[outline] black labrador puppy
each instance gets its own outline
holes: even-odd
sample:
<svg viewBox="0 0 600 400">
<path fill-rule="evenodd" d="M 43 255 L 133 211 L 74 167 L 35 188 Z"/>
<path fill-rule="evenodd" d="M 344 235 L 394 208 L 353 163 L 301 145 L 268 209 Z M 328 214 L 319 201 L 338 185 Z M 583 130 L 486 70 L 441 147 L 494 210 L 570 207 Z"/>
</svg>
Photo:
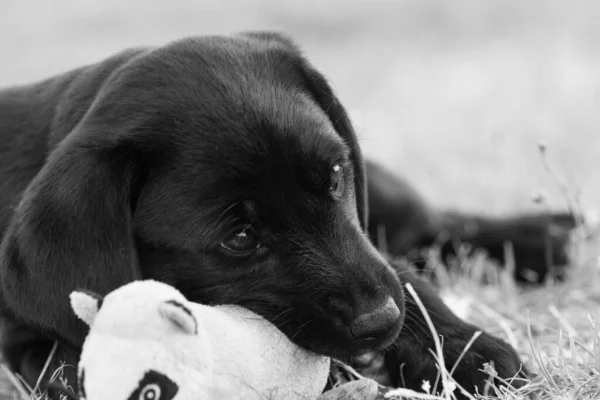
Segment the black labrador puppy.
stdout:
<svg viewBox="0 0 600 400">
<path fill-rule="evenodd" d="M 103 294 L 135 279 L 150 278 L 174 285 L 193 301 L 209 304 L 231 303 L 246 307 L 269 319 L 296 343 L 315 352 L 346 360 L 373 350 L 383 350 L 394 383 L 419 390 L 423 379 L 433 382 L 438 372 L 429 350 L 433 345 L 432 338 L 412 299 L 404 295 L 403 284 L 410 282 L 424 301 L 443 340 L 447 364 L 452 365 L 477 328 L 460 320 L 445 307 L 431 286 L 402 265 L 390 265 L 372 244 L 367 233 L 368 208 L 365 169 L 357 139 L 345 110 L 323 76 L 312 67 L 288 38 L 272 33 L 246 33 L 235 36 L 187 38 L 161 47 L 128 50 L 103 61 L 38 83 L 0 91 L 0 270 L 3 354 L 12 369 L 34 384 L 55 340 L 59 345 L 53 361 L 76 365 L 87 327 L 71 313 L 67 294 L 81 287 Z M 518 374 L 522 365 L 515 351 L 503 341 L 483 333 L 454 372 L 457 381 L 469 391 L 481 390 L 487 376 L 479 371 L 484 362 L 491 361 L 502 379 Z M 76 387 L 75 368 L 64 369 L 70 384 Z M 374 189 L 382 201 L 396 200 Z"/>
</svg>

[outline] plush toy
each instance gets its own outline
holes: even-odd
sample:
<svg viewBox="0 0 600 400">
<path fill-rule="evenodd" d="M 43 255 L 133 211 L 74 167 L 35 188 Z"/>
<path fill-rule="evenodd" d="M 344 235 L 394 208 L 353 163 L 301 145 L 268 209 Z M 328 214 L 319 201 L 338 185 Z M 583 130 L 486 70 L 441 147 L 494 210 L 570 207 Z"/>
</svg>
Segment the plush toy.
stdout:
<svg viewBox="0 0 600 400">
<path fill-rule="evenodd" d="M 316 399 L 324 389 L 328 377 L 330 360 L 299 348 L 280 331 L 261 317 L 244 308 L 232 306 L 207 306 L 187 301 L 183 295 L 171 286 L 153 281 L 137 281 L 113 291 L 103 299 L 91 293 L 76 291 L 71 294 L 71 303 L 76 315 L 90 326 L 90 332 L 84 344 L 79 367 L 81 397 L 91 400 L 134 400 L 265 399 Z"/>
<path fill-rule="evenodd" d="M 235 306 L 207 306 L 187 301 L 181 293 L 171 286 L 159 282 L 147 280 L 134 282 L 117 289 L 103 298 L 91 292 L 76 291 L 71 294 L 71 305 L 77 316 L 91 327 L 83 347 L 79 368 L 79 398 L 89 400 L 249 400 L 255 399 L 350 400 L 369 400 L 382 399 L 380 388 L 374 381 L 366 378 L 340 385 L 322 394 L 330 371 L 330 359 L 299 348 L 271 323 L 247 309 Z"/>
</svg>

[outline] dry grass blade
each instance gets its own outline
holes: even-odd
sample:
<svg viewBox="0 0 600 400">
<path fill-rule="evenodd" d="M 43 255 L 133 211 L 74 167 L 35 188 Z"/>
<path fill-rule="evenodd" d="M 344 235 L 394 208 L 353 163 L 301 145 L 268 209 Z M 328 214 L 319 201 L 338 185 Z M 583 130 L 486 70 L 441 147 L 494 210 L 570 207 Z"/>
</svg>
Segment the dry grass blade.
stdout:
<svg viewBox="0 0 600 400">
<path fill-rule="evenodd" d="M 418 295 L 410 283 L 407 283 L 405 286 L 408 292 L 410 293 L 426 321 L 433 338 L 436 349 L 435 356 L 442 381 L 442 392 L 440 397 L 446 399 L 451 399 L 455 398 L 454 392 L 457 388 L 469 399 L 475 400 L 476 399 L 453 380 L 445 365 L 441 342 L 439 336 L 425 307 Z M 468 345 L 470 347 L 475 340 L 471 340 Z M 464 350 L 467 351 L 468 347 Z"/>
<path fill-rule="evenodd" d="M 442 384 L 443 388 L 442 395 L 447 398 L 451 398 L 450 395 L 453 391 L 449 383 L 448 376 L 444 373 L 445 367 L 444 358 L 442 348 L 438 334 L 425 307 L 414 289 L 410 283 L 406 283 L 405 286 L 407 290 L 411 295 L 423 315 L 432 334 L 433 340 L 434 340 L 436 356 L 441 373 Z"/>
<path fill-rule="evenodd" d="M 474 333 L 474 334 L 461 353 L 450 371 L 450 375 L 453 375 L 454 372 L 466 353 L 473 344 L 478 337 L 482 334 L 482 331 L 478 331 Z"/>
<path fill-rule="evenodd" d="M 5 364 L 1 364 L 0 366 L 6 377 L 11 383 L 15 389 L 22 400 L 28 399 L 30 396 L 27 390 L 23 386 L 17 376 L 12 373 Z"/>
</svg>

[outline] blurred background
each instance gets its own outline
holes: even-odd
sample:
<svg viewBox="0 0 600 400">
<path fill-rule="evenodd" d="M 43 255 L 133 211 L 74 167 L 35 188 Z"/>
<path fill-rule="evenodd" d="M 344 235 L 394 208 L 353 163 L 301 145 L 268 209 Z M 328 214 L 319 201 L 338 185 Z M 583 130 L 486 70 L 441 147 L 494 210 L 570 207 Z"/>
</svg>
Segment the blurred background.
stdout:
<svg viewBox="0 0 600 400">
<path fill-rule="evenodd" d="M 531 201 L 537 193 L 545 193 L 549 206 L 564 208 L 566 201 L 551 176 L 545 171 L 538 147 L 540 140 L 547 144 L 547 160 L 556 175 L 565 182 L 571 195 L 580 195 L 584 208 L 592 211 L 600 202 L 600 26 L 600 2 L 589 0 L 570 2 L 554 0 L 395 0 L 251 0 L 172 0 L 168 1 L 134 0 L 40 0 L 36 1 L 4 0 L 0 2 L 0 87 L 41 79 L 103 58 L 127 47 L 160 44 L 188 35 L 223 34 L 252 29 L 277 29 L 293 35 L 307 55 L 329 78 L 354 119 L 365 152 L 411 182 L 433 205 L 495 214 L 544 207 Z"/>
</svg>

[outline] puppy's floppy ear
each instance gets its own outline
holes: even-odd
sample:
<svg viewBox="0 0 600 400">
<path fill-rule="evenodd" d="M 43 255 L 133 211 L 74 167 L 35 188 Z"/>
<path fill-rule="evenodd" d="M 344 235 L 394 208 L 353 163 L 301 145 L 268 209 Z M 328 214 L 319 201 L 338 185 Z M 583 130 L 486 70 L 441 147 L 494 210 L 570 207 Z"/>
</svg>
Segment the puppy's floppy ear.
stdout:
<svg viewBox="0 0 600 400">
<path fill-rule="evenodd" d="M 88 327 L 74 315 L 69 303 L 69 294 L 82 286 L 102 295 L 140 277 L 132 223 L 131 199 L 137 171 L 135 159 L 128 150 L 117 146 L 114 133 L 81 122 L 57 147 L 49 156 L 44 166 L 24 192 L 0 248 L 2 297 L 6 305 L 18 319 L 35 329 L 54 335 L 72 346 L 80 347 Z M 113 144 L 106 140 L 100 144 L 104 137 L 112 137 Z"/>
<path fill-rule="evenodd" d="M 295 64 L 299 67 L 303 80 L 303 84 L 313 99 L 327 115 L 336 131 L 344 140 L 350 148 L 352 160 L 354 166 L 357 209 L 361 227 L 365 230 L 368 224 L 368 214 L 366 172 L 362 155 L 356 134 L 346 111 L 324 76 L 313 67 L 302 55 L 298 47 L 291 38 L 276 32 L 262 32 L 244 32 L 244 36 L 262 41 L 272 48 L 285 51 L 294 58 Z"/>
</svg>

